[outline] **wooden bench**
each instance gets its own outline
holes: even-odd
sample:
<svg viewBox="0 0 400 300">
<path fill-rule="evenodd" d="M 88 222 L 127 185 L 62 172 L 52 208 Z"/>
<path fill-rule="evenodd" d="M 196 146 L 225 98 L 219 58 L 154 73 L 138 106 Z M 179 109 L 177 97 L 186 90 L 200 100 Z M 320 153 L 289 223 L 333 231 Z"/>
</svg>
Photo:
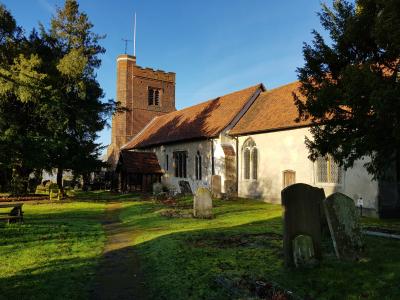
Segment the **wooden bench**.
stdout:
<svg viewBox="0 0 400 300">
<path fill-rule="evenodd" d="M 23 203 L 0 203 L 0 209 L 11 208 L 11 212 L 0 213 L 0 221 L 5 221 L 9 224 L 11 222 L 23 222 L 23 213 L 22 209 Z"/>
</svg>

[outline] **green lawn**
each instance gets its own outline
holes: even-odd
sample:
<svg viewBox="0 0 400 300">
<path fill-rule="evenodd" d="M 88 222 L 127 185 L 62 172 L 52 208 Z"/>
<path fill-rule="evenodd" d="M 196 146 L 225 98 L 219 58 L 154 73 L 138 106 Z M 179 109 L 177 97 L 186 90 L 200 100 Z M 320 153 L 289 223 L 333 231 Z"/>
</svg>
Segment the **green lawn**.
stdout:
<svg viewBox="0 0 400 300">
<path fill-rule="evenodd" d="M 102 251 L 105 239 L 99 218 L 105 207 L 105 203 L 81 202 L 74 203 L 33 205 L 29 204 L 24 204 L 25 224 L 0 224 L 0 299 L 83 299 L 87 298 L 97 263 Z"/>
<path fill-rule="evenodd" d="M 280 288 L 292 291 L 296 296 L 318 299 L 400 299 L 400 241 L 369 237 L 365 238 L 366 248 L 364 257 L 360 262 L 352 263 L 340 262 L 335 258 L 330 240 L 326 238 L 323 245 L 325 255 L 322 263 L 314 269 L 287 270 L 283 267 L 282 244 L 282 212 L 280 206 L 245 200 L 236 201 L 215 201 L 215 219 L 204 220 L 162 217 L 160 213 L 165 207 L 147 202 L 126 203 L 126 208 L 121 215 L 122 221 L 136 229 L 135 245 L 140 256 L 145 280 L 148 284 L 151 299 L 245 299 L 251 297 L 251 290 L 257 280 L 269 283 Z M 399 221 L 388 222 L 364 219 L 368 226 L 372 224 L 399 226 Z M 183 202 L 183 208 L 190 212 L 190 201 Z"/>
<path fill-rule="evenodd" d="M 289 290 L 299 297 L 317 299 L 400 299 L 400 241 L 371 237 L 366 238 L 366 249 L 363 260 L 353 263 L 339 262 L 334 256 L 331 242 L 328 237 L 323 242 L 324 260 L 317 268 L 288 270 L 283 267 L 282 244 L 282 207 L 252 200 L 214 201 L 214 219 L 204 220 L 189 218 L 167 218 L 160 213 L 175 209 L 148 201 L 140 201 L 137 196 L 93 192 L 87 193 L 76 192 L 76 202 L 33 205 L 24 204 L 25 224 L 0 225 L 0 299 L 87 299 L 106 238 L 101 226 L 101 219 L 107 200 L 124 200 L 121 220 L 132 229 L 134 240 L 133 249 L 137 251 L 150 299 L 248 299 L 253 295 L 254 283 L 258 281 L 266 282 L 280 290 Z M 386 221 L 363 218 L 365 226 L 400 230 L 400 221 Z M 191 212 L 192 200 L 187 198 L 179 201 L 176 211 L 186 214 Z"/>
</svg>

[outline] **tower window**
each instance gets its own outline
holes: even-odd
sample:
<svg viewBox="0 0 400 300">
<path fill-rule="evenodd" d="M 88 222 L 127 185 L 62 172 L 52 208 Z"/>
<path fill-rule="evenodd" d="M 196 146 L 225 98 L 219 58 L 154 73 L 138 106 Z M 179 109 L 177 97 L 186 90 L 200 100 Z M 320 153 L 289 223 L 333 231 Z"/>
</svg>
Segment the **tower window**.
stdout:
<svg viewBox="0 0 400 300">
<path fill-rule="evenodd" d="M 148 90 L 148 105 L 151 106 L 159 106 L 160 104 L 160 97 L 161 93 L 160 89 L 149 87 Z"/>
</svg>

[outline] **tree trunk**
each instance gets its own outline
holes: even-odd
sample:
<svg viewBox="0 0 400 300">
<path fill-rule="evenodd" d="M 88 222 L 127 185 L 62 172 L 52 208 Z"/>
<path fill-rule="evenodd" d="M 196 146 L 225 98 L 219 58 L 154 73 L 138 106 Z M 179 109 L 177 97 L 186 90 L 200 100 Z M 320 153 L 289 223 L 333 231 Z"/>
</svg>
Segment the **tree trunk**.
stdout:
<svg viewBox="0 0 400 300">
<path fill-rule="evenodd" d="M 57 184 L 59 189 L 62 196 L 64 197 L 65 195 L 63 187 L 63 170 L 62 168 L 58 168 L 57 171 Z"/>
</svg>

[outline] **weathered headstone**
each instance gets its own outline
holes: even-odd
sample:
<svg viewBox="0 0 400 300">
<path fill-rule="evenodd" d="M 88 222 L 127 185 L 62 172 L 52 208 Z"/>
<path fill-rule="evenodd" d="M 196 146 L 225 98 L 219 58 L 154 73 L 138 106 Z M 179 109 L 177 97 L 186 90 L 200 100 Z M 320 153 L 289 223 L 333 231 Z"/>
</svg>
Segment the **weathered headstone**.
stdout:
<svg viewBox="0 0 400 300">
<path fill-rule="evenodd" d="M 163 192 L 163 187 L 161 183 L 157 182 L 153 184 L 153 194 L 156 195 L 157 195 Z"/>
<path fill-rule="evenodd" d="M 237 191 L 236 182 L 233 180 L 226 180 L 224 181 L 225 191 L 226 197 L 229 199 L 233 197 L 237 196 Z"/>
<path fill-rule="evenodd" d="M 210 191 L 207 188 L 201 187 L 199 188 L 198 188 L 194 197 L 193 212 L 194 217 L 201 218 L 212 218 L 213 214 L 212 213 L 212 199 Z"/>
<path fill-rule="evenodd" d="M 191 189 L 190 185 L 188 181 L 181 180 L 180 182 L 179 180 L 179 185 L 181 194 L 188 195 L 192 195 L 193 193 Z"/>
<path fill-rule="evenodd" d="M 296 267 L 305 266 L 311 266 L 316 262 L 315 257 L 313 241 L 311 237 L 306 235 L 299 235 L 293 239 L 293 253 L 294 263 Z"/>
<path fill-rule="evenodd" d="M 283 242 L 285 265 L 289 267 L 294 266 L 293 249 L 293 241 L 297 235 L 308 235 L 312 240 L 315 257 L 317 259 L 321 259 L 321 251 L 320 247 L 321 243 L 321 202 L 325 197 L 324 190 L 319 188 L 313 187 L 309 185 L 301 183 L 297 183 L 289 186 L 281 191 L 282 204 L 284 207 L 284 237 Z"/>
<path fill-rule="evenodd" d="M 221 197 L 221 176 L 217 175 L 212 175 L 211 180 L 211 185 L 212 197 L 220 199 Z"/>
<path fill-rule="evenodd" d="M 361 229 L 359 219 L 354 201 L 349 197 L 340 193 L 335 193 L 324 199 L 324 208 L 335 251 L 338 258 L 346 260 L 353 260 L 359 257 L 363 246 Z"/>
</svg>

